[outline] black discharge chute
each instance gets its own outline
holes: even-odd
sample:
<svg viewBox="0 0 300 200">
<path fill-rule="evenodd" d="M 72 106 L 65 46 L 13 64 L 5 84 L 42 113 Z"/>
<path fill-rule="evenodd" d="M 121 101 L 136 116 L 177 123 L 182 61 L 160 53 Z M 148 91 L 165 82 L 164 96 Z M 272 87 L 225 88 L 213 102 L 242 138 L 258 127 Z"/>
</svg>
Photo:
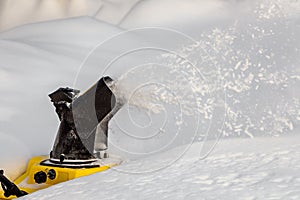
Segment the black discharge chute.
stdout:
<svg viewBox="0 0 300 200">
<path fill-rule="evenodd" d="M 116 105 L 116 100 L 115 96 L 109 87 L 113 81 L 110 77 L 103 77 L 84 93 L 78 97 L 79 92 L 80 91 L 68 88 L 61 88 L 48 95 L 56 108 L 56 111 L 60 120 L 60 124 L 57 136 L 49 159 L 55 161 L 60 160 L 60 162 L 75 160 L 90 160 L 95 159 L 95 150 L 99 151 L 107 149 L 108 127 L 109 120 L 113 117 L 114 113 L 112 111 Z"/>
</svg>

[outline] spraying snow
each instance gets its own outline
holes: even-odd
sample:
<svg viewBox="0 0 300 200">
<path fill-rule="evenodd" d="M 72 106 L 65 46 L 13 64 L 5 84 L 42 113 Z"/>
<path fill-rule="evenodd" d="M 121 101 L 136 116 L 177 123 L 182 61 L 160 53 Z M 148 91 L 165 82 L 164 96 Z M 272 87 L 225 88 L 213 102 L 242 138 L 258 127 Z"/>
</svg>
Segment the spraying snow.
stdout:
<svg viewBox="0 0 300 200">
<path fill-rule="evenodd" d="M 299 2 L 290 0 L 282 1 L 263 1 L 218 2 L 206 4 L 212 6 L 214 11 L 224 7 L 224 12 L 217 17 L 204 23 L 197 21 L 198 16 L 188 16 L 171 25 L 169 19 L 142 21 L 150 12 L 142 12 L 144 3 L 138 4 L 121 24 L 122 28 L 152 25 L 182 30 L 183 34 L 178 31 L 164 28 L 139 28 L 128 31 L 88 17 L 60 20 L 23 26 L 0 34 L 1 67 L 0 72 L 1 111 L 0 116 L 1 133 L 18 138 L 25 146 L 19 145 L 20 151 L 29 152 L 35 155 L 49 153 L 57 127 L 56 117 L 46 94 L 61 86 L 72 86 L 83 91 L 102 75 L 110 75 L 116 82 L 115 92 L 120 100 L 125 103 L 125 107 L 114 117 L 109 126 L 110 152 L 123 156 L 127 163 L 113 170 L 59 185 L 24 198 L 33 199 L 63 199 L 67 198 L 92 199 L 96 196 L 107 199 L 126 199 L 136 197 L 143 199 L 163 198 L 168 199 L 180 198 L 197 199 L 201 196 L 205 199 L 222 197 L 246 199 L 299 199 L 299 178 L 298 139 L 300 115 L 299 64 Z M 6 161 L 10 162 L 8 152 L 14 153 L 14 147 L 9 146 L 1 156 L 1 168 L 12 174 Z M 221 137 L 250 137 L 254 140 L 238 139 L 223 140 L 216 145 Z M 19 171 L 24 170 L 24 165 L 20 166 Z M 143 173 L 133 177 L 132 173 Z M 235 9 L 239 9 L 236 13 L 230 14 Z M 158 172 L 154 173 L 145 173 L 153 170 Z M 182 8 L 173 5 L 178 11 Z M 173 183 L 182 183 L 175 187 Z M 133 192 L 127 193 L 129 187 Z M 191 8 L 187 2 L 186 8 Z M 181 26 L 188 19 L 187 23 Z"/>
</svg>

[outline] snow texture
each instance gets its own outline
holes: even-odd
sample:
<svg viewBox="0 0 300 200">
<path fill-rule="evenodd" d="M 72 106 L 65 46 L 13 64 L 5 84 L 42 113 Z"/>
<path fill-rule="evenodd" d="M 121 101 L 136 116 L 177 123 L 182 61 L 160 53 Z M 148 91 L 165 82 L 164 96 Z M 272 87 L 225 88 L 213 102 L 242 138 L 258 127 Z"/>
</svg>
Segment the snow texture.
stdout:
<svg viewBox="0 0 300 200">
<path fill-rule="evenodd" d="M 178 148 L 155 157 L 140 160 L 124 164 L 111 170 L 57 185 L 43 191 L 39 191 L 23 199 L 38 200 L 49 199 L 102 199 L 111 200 L 118 199 L 122 200 L 131 199 L 191 199 L 195 200 L 212 199 L 299 199 L 300 175 L 299 171 L 300 165 L 299 159 L 300 153 L 299 136 L 294 137 L 274 138 L 236 139 L 224 140 L 220 142 L 213 153 L 207 158 L 203 160 L 199 159 L 201 144 L 194 144 L 186 154 L 179 160 L 168 167 L 164 167 L 156 172 L 138 173 L 145 169 L 157 168 L 157 164 L 163 165 L 174 160 L 171 159 L 183 150 Z"/>
<path fill-rule="evenodd" d="M 300 38 L 299 19 L 300 2 L 295 0 L 227 1 L 216 0 L 210 1 L 149 0 L 137 2 L 132 0 L 128 5 L 115 2 L 110 9 L 114 10 L 119 6 L 125 8 L 115 18 L 108 14 L 110 7 L 90 17 L 77 17 L 24 25 L 0 33 L 0 135 L 0 166 L 12 180 L 25 170 L 26 162 L 30 156 L 49 154 L 57 130 L 58 120 L 47 94 L 62 86 L 74 87 L 83 91 L 104 75 L 110 75 L 116 82 L 114 92 L 125 105 L 109 124 L 109 152 L 123 157 L 124 164 L 108 171 L 60 184 L 33 194 L 23 199 L 130 199 L 299 199 L 299 166 L 300 82 L 299 59 Z"/>
</svg>

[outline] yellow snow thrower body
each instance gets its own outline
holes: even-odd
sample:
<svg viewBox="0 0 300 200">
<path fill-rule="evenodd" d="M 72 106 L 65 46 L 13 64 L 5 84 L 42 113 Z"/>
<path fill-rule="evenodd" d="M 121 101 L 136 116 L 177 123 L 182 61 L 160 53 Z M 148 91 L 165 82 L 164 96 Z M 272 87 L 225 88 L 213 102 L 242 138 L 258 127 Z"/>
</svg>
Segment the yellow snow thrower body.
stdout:
<svg viewBox="0 0 300 200">
<path fill-rule="evenodd" d="M 116 165 L 120 164 L 121 160 L 116 159 L 109 162 L 103 161 L 105 164 L 96 166 L 89 168 L 80 167 L 80 168 L 57 167 L 53 166 L 42 165 L 40 163 L 50 158 L 47 156 L 38 156 L 32 158 L 29 162 L 25 173 L 19 177 L 13 183 L 18 186 L 19 190 L 26 192 L 23 194 L 29 194 L 39 190 L 47 188 L 53 185 L 67 181 L 84 176 L 90 175 L 95 173 L 104 171 Z M 17 197 L 16 195 L 11 195 L 8 197 L 5 196 L 4 191 L 0 191 L 0 199 L 13 199 Z"/>
<path fill-rule="evenodd" d="M 41 156 L 33 157 L 29 162 L 25 173 L 12 182 L 4 176 L 4 171 L 0 169 L 0 180 L 3 191 L 0 190 L 0 199 L 12 199 L 26 195 L 39 190 L 47 188 L 53 185 L 84 176 L 89 175 L 106 170 L 121 163 L 121 158 L 111 156 L 107 154 L 108 126 L 109 121 L 122 106 L 116 103 L 116 99 L 111 90 L 113 86 L 113 80 L 109 77 L 103 77 L 94 85 L 83 94 L 78 97 L 79 91 L 68 88 L 60 88 L 49 95 L 56 109 L 56 112 L 60 120 L 60 124 L 57 136 L 49 156 Z"/>
</svg>

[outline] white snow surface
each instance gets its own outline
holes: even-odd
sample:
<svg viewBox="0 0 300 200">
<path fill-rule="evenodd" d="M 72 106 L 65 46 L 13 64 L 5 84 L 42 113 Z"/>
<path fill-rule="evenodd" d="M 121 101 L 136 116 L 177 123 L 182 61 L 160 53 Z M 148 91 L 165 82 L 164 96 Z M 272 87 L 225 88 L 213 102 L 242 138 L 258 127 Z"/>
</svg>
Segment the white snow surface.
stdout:
<svg viewBox="0 0 300 200">
<path fill-rule="evenodd" d="M 115 92 L 118 98 L 127 102 L 123 109 L 114 117 L 109 126 L 110 153 L 121 155 L 124 160 L 123 164 L 111 170 L 57 185 L 30 195 L 24 199 L 190 199 L 300 199 L 299 159 L 300 89 L 299 51 L 300 47 L 299 11 L 300 5 L 298 1 L 289 0 L 235 1 L 191 1 L 150 0 L 137 3 L 118 26 L 90 17 L 81 17 L 28 24 L 0 33 L 0 166 L 12 180 L 24 171 L 29 156 L 49 154 L 57 130 L 58 120 L 47 94 L 60 87 L 69 86 L 83 91 L 103 75 L 110 75 L 116 82 Z"/>
<path fill-rule="evenodd" d="M 126 2 L 121 0 L 87 0 L 60 0 L 56 1 L 42 0 L 0 0 L 0 31 L 2 31 L 22 25 L 30 23 L 34 23 L 43 21 L 83 16 L 91 16 L 97 19 L 108 22 L 114 24 L 118 24 L 123 18 L 130 10 L 139 0 L 126 0 Z"/>
<path fill-rule="evenodd" d="M 67 199 L 89 200 L 94 199 L 117 200 L 136 199 L 167 199 L 165 200 L 178 199 L 200 200 L 209 199 L 239 199 L 243 200 L 266 199 L 300 199 L 300 188 L 300 160 L 299 162 L 300 151 L 299 136 L 291 136 L 293 137 L 273 138 L 237 139 L 223 140 L 219 143 L 212 154 L 204 160 L 199 159 L 201 147 L 201 143 L 197 143 L 191 146 L 184 156 L 169 166 L 153 172 L 143 173 L 145 169 L 157 168 L 158 165 L 164 166 L 168 163 L 172 163 L 174 158 L 178 154 L 182 152 L 183 148 L 177 148 L 163 154 L 145 159 L 125 163 L 120 166 L 107 171 L 56 185 L 48 189 L 42 190 L 22 199 L 34 200 Z"/>
</svg>

